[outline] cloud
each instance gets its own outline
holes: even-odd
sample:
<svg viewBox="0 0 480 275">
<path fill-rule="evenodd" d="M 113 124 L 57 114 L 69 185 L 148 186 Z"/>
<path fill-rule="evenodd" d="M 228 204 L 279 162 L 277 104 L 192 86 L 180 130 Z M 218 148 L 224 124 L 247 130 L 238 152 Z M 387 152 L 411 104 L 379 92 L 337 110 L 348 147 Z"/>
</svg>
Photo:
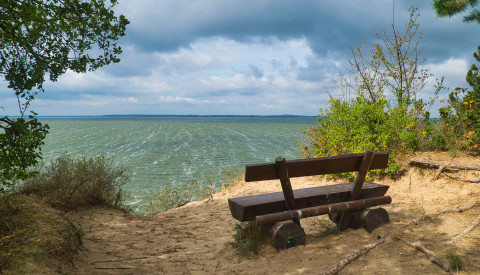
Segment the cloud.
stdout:
<svg viewBox="0 0 480 275">
<path fill-rule="evenodd" d="M 350 54 L 350 47 L 364 40 L 367 45 L 376 42 L 370 34 L 373 28 L 380 32 L 392 24 L 392 2 L 377 0 L 365 2 L 353 0 L 304 1 L 240 0 L 219 1 L 213 0 L 121 0 L 116 8 L 119 12 L 125 14 L 131 23 L 127 28 L 127 36 L 120 40 L 123 50 L 120 63 L 107 66 L 96 71 L 83 74 L 68 72 L 55 83 L 46 82 L 46 94 L 40 94 L 32 107 L 41 114 L 82 115 L 114 113 L 181 114 L 300 114 L 314 115 L 329 101 L 325 89 L 335 89 L 334 82 L 339 67 Z M 419 6 L 421 15 L 419 20 L 424 37 L 426 64 L 438 77 L 444 75 L 448 86 L 453 87 L 465 85 L 464 77 L 466 70 L 472 61 L 471 54 L 477 45 L 478 25 L 462 23 L 462 16 L 437 19 L 429 1 L 395 0 L 395 23 L 401 30 L 409 15 L 408 8 L 413 4 Z M 16 99 L 11 91 L 0 84 L 1 106 L 8 110 L 16 110 Z M 425 95 L 431 94 L 431 88 Z"/>
</svg>

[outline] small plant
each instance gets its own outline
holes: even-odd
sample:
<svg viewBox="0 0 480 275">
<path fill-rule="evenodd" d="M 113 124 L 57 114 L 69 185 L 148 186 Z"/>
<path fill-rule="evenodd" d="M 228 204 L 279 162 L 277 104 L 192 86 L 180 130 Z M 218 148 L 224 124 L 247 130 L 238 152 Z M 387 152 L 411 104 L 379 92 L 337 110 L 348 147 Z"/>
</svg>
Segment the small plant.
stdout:
<svg viewBox="0 0 480 275">
<path fill-rule="evenodd" d="M 451 253 L 446 256 L 449 262 L 450 268 L 453 270 L 461 271 L 464 267 L 463 261 L 462 260 L 460 256 L 452 253 Z"/>
<path fill-rule="evenodd" d="M 65 230 L 69 237 L 69 239 L 75 240 L 79 242 L 81 245 L 83 242 L 83 237 L 85 236 L 85 232 L 84 232 L 82 227 L 77 228 L 75 225 L 71 223 L 67 223 L 65 227 Z"/>
<path fill-rule="evenodd" d="M 251 223 L 247 222 L 245 223 L 239 223 L 235 224 L 235 229 L 234 241 L 233 246 L 239 250 L 240 254 L 244 257 L 249 257 L 253 254 L 258 254 L 261 248 L 264 243 L 261 232 L 260 228 Z"/>
<path fill-rule="evenodd" d="M 153 192 L 152 196 L 147 207 L 148 213 L 153 214 L 160 212 L 166 211 L 170 209 L 178 207 L 192 200 L 191 184 L 183 188 L 177 187 L 171 187 L 167 186 L 158 191 Z"/>
</svg>

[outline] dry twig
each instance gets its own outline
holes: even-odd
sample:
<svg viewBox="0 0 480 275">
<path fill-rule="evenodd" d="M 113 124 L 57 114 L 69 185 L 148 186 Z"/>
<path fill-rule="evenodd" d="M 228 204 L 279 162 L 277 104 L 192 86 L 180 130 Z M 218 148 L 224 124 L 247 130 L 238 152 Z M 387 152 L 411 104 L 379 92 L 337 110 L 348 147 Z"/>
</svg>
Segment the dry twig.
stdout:
<svg viewBox="0 0 480 275">
<path fill-rule="evenodd" d="M 332 266 L 327 270 L 322 273 L 324 275 L 329 275 L 336 274 L 348 264 L 355 260 L 361 256 L 368 253 L 371 250 L 377 246 L 385 241 L 390 235 L 390 233 L 388 233 L 383 236 L 374 242 L 368 244 L 362 247 L 343 257 L 342 259 Z"/>
<path fill-rule="evenodd" d="M 474 228 L 480 224 L 480 215 L 475 218 L 475 219 L 463 232 L 456 236 L 451 239 L 451 242 L 455 242 L 460 238 L 472 231 Z"/>
<path fill-rule="evenodd" d="M 402 239 L 400 240 L 408 246 L 416 249 L 424 253 L 431 262 L 438 265 L 439 266 L 445 271 L 451 274 L 454 274 L 441 258 L 436 255 L 431 251 L 427 249 L 421 245 L 417 243 L 411 243 Z"/>
</svg>

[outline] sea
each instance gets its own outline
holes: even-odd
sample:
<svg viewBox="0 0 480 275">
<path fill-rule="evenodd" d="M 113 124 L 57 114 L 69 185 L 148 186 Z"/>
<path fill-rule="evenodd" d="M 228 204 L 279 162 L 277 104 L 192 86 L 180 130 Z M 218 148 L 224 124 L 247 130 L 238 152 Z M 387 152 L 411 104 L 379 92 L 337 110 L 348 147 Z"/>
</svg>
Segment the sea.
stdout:
<svg viewBox="0 0 480 275">
<path fill-rule="evenodd" d="M 110 158 L 116 166 L 127 167 L 132 178 L 123 188 L 127 195 L 124 201 L 134 213 L 145 214 L 147 205 L 153 194 L 165 187 L 185 188 L 193 183 L 198 186 L 212 186 L 216 191 L 226 184 L 227 176 L 244 171 L 245 165 L 275 161 L 276 157 L 281 156 L 290 159 L 300 158 L 300 142 L 305 139 L 303 131 L 316 122 L 316 117 L 292 116 L 102 116 L 98 117 L 43 117 L 39 119 L 50 126 L 50 131 L 45 140 L 45 144 L 42 148 L 43 162 L 47 164 L 63 154 L 68 154 L 75 157 L 104 155 Z"/>
</svg>

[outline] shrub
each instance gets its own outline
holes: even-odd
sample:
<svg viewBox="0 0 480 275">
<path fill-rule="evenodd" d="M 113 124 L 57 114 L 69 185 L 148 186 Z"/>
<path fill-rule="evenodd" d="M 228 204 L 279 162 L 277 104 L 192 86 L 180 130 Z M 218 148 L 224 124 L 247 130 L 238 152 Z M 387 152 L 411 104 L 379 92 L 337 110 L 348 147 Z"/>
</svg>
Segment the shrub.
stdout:
<svg viewBox="0 0 480 275">
<path fill-rule="evenodd" d="M 316 124 L 303 133 L 308 137 L 302 152 L 304 157 L 318 157 L 360 152 L 370 149 L 377 151 L 390 150 L 389 166 L 385 171 L 377 172 L 394 176 L 400 169 L 402 165 L 395 161 L 395 155 L 411 152 L 418 148 L 420 139 L 425 135 L 423 115 L 420 108 L 408 110 L 401 106 L 392 106 L 384 99 L 378 100 L 374 103 L 360 96 L 350 101 L 346 101 L 339 98 L 331 98 L 329 102 L 329 108 L 322 110 Z"/>
<path fill-rule="evenodd" d="M 449 149 L 454 148 L 459 148 L 476 154 L 480 154 L 480 91 L 469 91 L 465 88 L 457 88 L 452 92 L 450 93 L 448 100 L 443 98 L 442 102 L 446 101 L 448 105 L 439 109 L 440 119 L 438 122 L 438 127 L 442 129 L 438 136 L 440 143 Z"/>
<path fill-rule="evenodd" d="M 115 167 L 110 159 L 104 156 L 93 157 L 87 158 L 86 156 L 75 159 L 65 154 L 58 158 L 48 166 L 40 171 L 38 175 L 24 183 L 20 190 L 21 193 L 31 194 L 35 194 L 43 198 L 46 203 L 56 208 L 68 210 L 88 206 L 102 204 L 118 207 L 122 207 L 122 201 L 124 193 L 121 187 L 131 179 L 125 167 Z"/>
</svg>

